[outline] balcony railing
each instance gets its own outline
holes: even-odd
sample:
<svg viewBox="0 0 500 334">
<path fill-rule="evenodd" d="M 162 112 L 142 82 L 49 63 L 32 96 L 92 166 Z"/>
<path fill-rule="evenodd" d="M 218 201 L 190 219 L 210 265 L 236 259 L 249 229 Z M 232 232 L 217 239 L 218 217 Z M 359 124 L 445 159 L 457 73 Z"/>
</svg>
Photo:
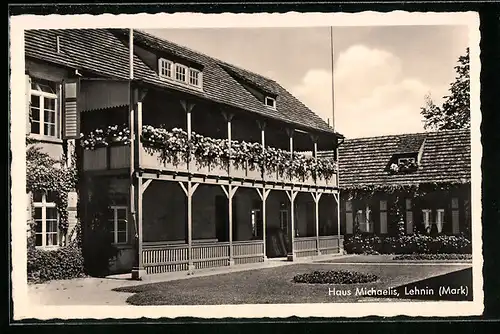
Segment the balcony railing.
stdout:
<svg viewBox="0 0 500 334">
<path fill-rule="evenodd" d="M 180 157 L 174 161 L 162 161 L 161 157 L 159 152 L 142 149 L 141 153 L 141 163 L 140 168 L 147 170 L 151 170 L 169 173 L 198 175 L 205 177 L 230 178 L 245 181 L 255 181 L 275 183 L 290 183 L 326 187 L 337 187 L 337 179 L 335 174 L 328 179 L 319 176 L 316 178 L 310 175 L 303 177 L 275 171 L 267 170 L 258 165 L 247 162 L 242 164 L 231 161 L 228 163 L 219 162 L 205 163 L 194 157 L 189 161 Z M 123 145 L 121 146 L 110 146 L 98 148 L 91 150 L 84 150 L 83 165 L 85 171 L 98 171 L 122 169 L 130 168 L 130 147 Z"/>
</svg>

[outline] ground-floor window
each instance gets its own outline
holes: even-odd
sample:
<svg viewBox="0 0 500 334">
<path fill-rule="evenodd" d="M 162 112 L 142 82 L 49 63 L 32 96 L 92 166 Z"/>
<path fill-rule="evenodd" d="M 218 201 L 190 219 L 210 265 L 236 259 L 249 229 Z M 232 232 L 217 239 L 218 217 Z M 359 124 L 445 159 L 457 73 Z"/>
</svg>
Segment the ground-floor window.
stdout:
<svg viewBox="0 0 500 334">
<path fill-rule="evenodd" d="M 108 221 L 109 223 L 109 230 L 112 236 L 113 243 L 118 244 L 128 243 L 128 222 L 127 220 L 128 210 L 127 206 L 111 206 L 110 209 Z"/>
<path fill-rule="evenodd" d="M 48 193 L 34 193 L 33 196 L 34 218 L 35 226 L 35 245 L 38 247 L 54 247 L 59 245 L 59 218 L 55 202 L 55 194 L 50 192 Z"/>
<path fill-rule="evenodd" d="M 422 214 L 423 222 L 426 233 L 430 233 L 434 232 L 441 233 L 443 232 L 443 227 L 445 223 L 445 209 L 422 209 Z"/>
</svg>

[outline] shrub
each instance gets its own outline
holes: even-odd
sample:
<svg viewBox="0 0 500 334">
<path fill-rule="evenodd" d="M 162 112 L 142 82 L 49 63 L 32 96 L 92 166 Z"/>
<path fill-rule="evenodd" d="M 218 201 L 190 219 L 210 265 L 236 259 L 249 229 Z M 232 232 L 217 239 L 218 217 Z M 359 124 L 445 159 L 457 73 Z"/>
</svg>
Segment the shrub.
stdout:
<svg viewBox="0 0 500 334">
<path fill-rule="evenodd" d="M 373 282 L 378 280 L 378 276 L 371 274 L 367 274 L 358 272 L 342 270 L 338 271 L 330 270 L 332 271 L 316 271 L 309 273 L 301 274 L 294 276 L 293 281 L 296 283 L 323 284 L 349 284 L 366 283 Z"/>
<path fill-rule="evenodd" d="M 404 235 L 400 237 L 368 235 L 353 235 L 344 237 L 344 248 L 347 253 L 354 254 L 413 254 L 417 253 L 422 254 L 472 254 L 472 249 L 471 242 L 464 236 L 444 235 L 432 236 L 417 233 L 409 235 Z"/>
<path fill-rule="evenodd" d="M 468 260 L 472 259 L 472 254 L 402 254 L 400 255 L 395 256 L 391 259 L 396 260 Z"/>
<path fill-rule="evenodd" d="M 43 282 L 51 280 L 69 279 L 84 276 L 84 262 L 81 250 L 76 245 L 72 244 L 53 250 L 47 250 L 32 248 L 28 248 L 27 261 L 27 267 L 28 281 L 35 283 Z"/>
</svg>

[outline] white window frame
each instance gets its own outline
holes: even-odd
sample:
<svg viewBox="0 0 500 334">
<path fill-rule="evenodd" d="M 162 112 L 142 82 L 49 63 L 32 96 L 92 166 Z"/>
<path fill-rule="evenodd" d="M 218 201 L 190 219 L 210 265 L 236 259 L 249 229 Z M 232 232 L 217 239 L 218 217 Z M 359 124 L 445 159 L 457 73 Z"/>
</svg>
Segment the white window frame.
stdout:
<svg viewBox="0 0 500 334">
<path fill-rule="evenodd" d="M 188 83 L 189 69 L 190 68 L 186 66 L 181 64 L 176 63 L 175 66 L 174 79 L 175 81 L 180 82 L 186 84 Z M 184 69 L 184 80 L 181 80 L 177 78 L 178 69 L 180 68 Z"/>
<path fill-rule="evenodd" d="M 436 219 L 435 223 L 437 227 L 438 233 L 441 233 L 443 228 L 445 211 L 444 209 L 437 209 L 436 212 Z"/>
<path fill-rule="evenodd" d="M 59 247 L 60 240 L 59 221 L 60 217 L 56 207 L 56 202 L 47 202 L 46 196 L 45 192 L 42 196 L 41 202 L 33 202 L 33 208 L 40 208 L 42 213 L 41 221 L 42 225 L 42 231 L 38 232 L 34 231 L 35 235 L 35 239 L 37 234 L 42 234 L 42 245 L 36 245 L 36 248 L 42 248 L 46 249 L 51 248 L 55 248 Z M 56 232 L 47 232 L 47 208 L 51 208 L 56 209 Z M 47 237 L 48 233 L 51 234 L 56 234 L 56 245 L 47 245 Z M 39 219 L 35 219 L 35 222 Z M 34 213 L 36 210 L 34 209 Z M 33 212 L 33 216 L 35 215 Z"/>
<path fill-rule="evenodd" d="M 202 86 L 202 72 L 198 70 L 193 68 L 189 68 L 188 71 L 188 77 L 187 81 L 190 86 L 198 87 L 201 88 Z M 195 84 L 190 82 L 192 78 L 194 73 L 198 74 L 196 79 L 197 83 Z"/>
<path fill-rule="evenodd" d="M 117 244 L 118 245 L 123 244 L 127 244 L 129 240 L 129 231 L 128 219 L 125 219 L 125 241 L 119 242 L 118 241 L 118 211 L 121 210 L 125 210 L 125 217 L 128 217 L 128 206 L 113 205 L 109 207 L 111 211 L 112 209 L 113 215 L 113 219 L 112 217 L 113 225 L 113 230 L 111 231 L 113 234 L 113 244 Z M 124 231 L 119 231 L 122 232 Z"/>
<path fill-rule="evenodd" d="M 276 109 L 276 99 L 268 96 L 266 96 L 265 99 L 264 104 L 265 102 L 265 106 L 272 109 Z M 268 105 L 268 101 L 272 101 L 272 106 L 270 105 Z"/>
<path fill-rule="evenodd" d="M 39 120 L 37 121 L 39 124 L 39 133 L 35 133 L 31 132 L 31 126 L 34 121 L 30 121 L 30 136 L 42 138 L 56 139 L 60 139 L 60 130 L 61 126 L 60 115 L 60 111 L 61 109 L 59 103 L 58 91 L 60 88 L 60 84 L 53 83 L 56 87 L 54 93 L 45 92 L 40 89 L 33 89 L 33 85 L 41 85 L 48 86 L 40 80 L 36 78 L 31 78 L 30 93 L 29 97 L 30 109 L 31 114 L 32 102 L 32 96 L 35 96 L 39 98 Z M 55 135 L 45 134 L 45 99 L 54 99 L 55 117 L 54 121 L 55 131 L 54 129 Z"/>
<path fill-rule="evenodd" d="M 368 205 L 365 210 L 360 209 L 356 212 L 356 216 L 359 217 L 361 216 L 361 220 L 360 222 L 358 218 L 358 223 L 360 232 L 367 233 L 374 233 L 374 225 L 373 221 L 370 220 L 370 216 L 372 211 Z"/>
<path fill-rule="evenodd" d="M 158 63 L 158 73 L 161 79 L 162 78 L 173 79 L 174 77 L 175 66 L 174 62 L 171 61 L 164 58 L 159 58 Z M 171 75 L 163 74 L 163 72 L 167 73 L 167 65 L 171 66 L 168 70 L 170 74 Z"/>
</svg>

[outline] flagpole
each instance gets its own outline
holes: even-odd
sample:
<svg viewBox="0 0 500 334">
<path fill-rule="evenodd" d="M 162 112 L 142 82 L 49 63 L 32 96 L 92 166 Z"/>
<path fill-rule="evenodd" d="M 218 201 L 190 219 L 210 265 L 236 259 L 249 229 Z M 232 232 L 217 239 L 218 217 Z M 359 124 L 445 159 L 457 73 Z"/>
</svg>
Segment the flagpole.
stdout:
<svg viewBox="0 0 500 334">
<path fill-rule="evenodd" d="M 331 57 L 331 74 L 332 80 L 331 84 L 332 104 L 332 127 L 335 131 L 335 112 L 334 97 L 335 99 L 334 92 L 334 53 L 333 32 L 333 26 L 331 26 L 330 29 L 330 37 Z"/>
</svg>

